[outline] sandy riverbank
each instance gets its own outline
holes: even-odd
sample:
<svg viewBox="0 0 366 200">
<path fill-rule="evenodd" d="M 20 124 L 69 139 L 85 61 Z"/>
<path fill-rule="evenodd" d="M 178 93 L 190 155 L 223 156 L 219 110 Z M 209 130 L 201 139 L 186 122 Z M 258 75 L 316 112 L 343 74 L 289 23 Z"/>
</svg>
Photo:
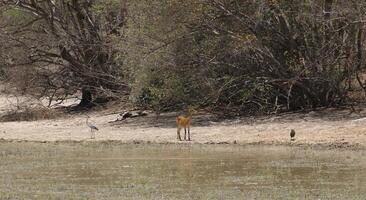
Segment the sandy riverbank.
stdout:
<svg viewBox="0 0 366 200">
<path fill-rule="evenodd" d="M 214 116 L 203 113 L 195 116 L 192 131 L 192 140 L 190 143 L 209 144 L 223 143 L 252 144 L 297 145 L 315 145 L 335 147 L 343 147 L 366 148 L 366 109 L 361 107 L 358 114 L 350 113 L 350 109 L 329 109 L 315 112 L 305 113 L 290 113 L 277 116 L 254 118 L 244 118 L 228 120 L 221 120 Z M 188 143 L 177 141 L 176 138 L 175 117 L 176 113 L 165 113 L 158 117 L 154 114 L 140 118 L 128 119 L 124 121 L 116 122 L 112 122 L 117 119 L 117 114 L 109 114 L 106 111 L 94 112 L 88 114 L 93 122 L 100 130 L 96 134 L 96 140 L 90 140 L 90 131 L 85 124 L 85 114 L 81 114 L 67 115 L 54 120 L 45 120 L 29 122 L 0 122 L 0 139 L 7 141 L 11 140 L 22 141 L 38 141 L 42 142 L 63 141 L 118 141 L 122 143 L 146 142 L 147 143 Z M 296 140 L 290 144 L 289 129 L 296 129 Z M 6 105 L 3 100 L 2 109 L 3 113 L 6 109 Z"/>
</svg>

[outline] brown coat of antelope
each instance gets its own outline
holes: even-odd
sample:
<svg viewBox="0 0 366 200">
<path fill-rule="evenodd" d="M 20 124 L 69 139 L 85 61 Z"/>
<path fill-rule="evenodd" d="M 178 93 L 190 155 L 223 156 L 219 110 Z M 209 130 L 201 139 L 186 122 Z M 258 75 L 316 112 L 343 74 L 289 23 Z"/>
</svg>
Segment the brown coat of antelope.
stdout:
<svg viewBox="0 0 366 200">
<path fill-rule="evenodd" d="M 180 135 L 180 131 L 183 127 L 185 132 L 184 136 L 184 140 L 187 140 L 187 129 L 188 131 L 188 141 L 192 140 L 191 139 L 190 134 L 190 127 L 192 119 L 192 116 L 195 111 L 194 109 L 190 108 L 188 110 L 188 115 L 186 116 L 177 116 L 176 120 L 177 126 L 177 139 L 181 141 L 182 140 Z"/>
</svg>

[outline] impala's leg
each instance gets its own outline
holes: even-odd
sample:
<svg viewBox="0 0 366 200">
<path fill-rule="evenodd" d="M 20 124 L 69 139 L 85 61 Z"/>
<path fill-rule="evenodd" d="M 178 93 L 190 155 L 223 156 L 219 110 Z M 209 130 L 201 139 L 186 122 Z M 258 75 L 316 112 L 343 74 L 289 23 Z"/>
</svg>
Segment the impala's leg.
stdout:
<svg viewBox="0 0 366 200">
<path fill-rule="evenodd" d="M 192 140 L 191 139 L 190 134 L 190 126 L 188 126 L 188 141 Z"/>
<path fill-rule="evenodd" d="M 187 132 L 186 127 L 184 127 L 184 140 L 186 140 L 186 138 Z"/>
<path fill-rule="evenodd" d="M 181 127 L 178 127 L 177 130 L 177 139 L 181 141 L 180 133 Z"/>
</svg>

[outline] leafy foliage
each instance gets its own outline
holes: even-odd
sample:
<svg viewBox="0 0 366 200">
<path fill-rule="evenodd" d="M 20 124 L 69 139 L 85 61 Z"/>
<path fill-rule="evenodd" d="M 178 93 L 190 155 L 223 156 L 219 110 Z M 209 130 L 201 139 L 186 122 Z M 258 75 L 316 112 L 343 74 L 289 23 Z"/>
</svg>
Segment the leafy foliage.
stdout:
<svg viewBox="0 0 366 200">
<path fill-rule="evenodd" d="M 366 92 L 366 86 L 363 78 L 364 68 L 364 19 L 366 3 L 353 0 L 346 3 L 332 0 L 314 1 L 257 0 L 253 1 L 218 0 L 210 1 L 177 0 L 151 1 L 116 0 L 100 1 L 58 1 L 44 0 L 35 2 L 31 1 L 2 1 L 7 10 L 6 16 L 1 18 L 6 26 L 1 29 L 7 37 L 6 30 L 18 31 L 9 38 L 11 50 L 23 54 L 32 61 L 29 65 L 36 69 L 26 73 L 28 77 L 41 76 L 43 82 L 35 84 L 42 92 L 40 96 L 57 96 L 63 98 L 80 90 L 85 98 L 90 100 L 91 96 L 118 96 L 128 95 L 133 102 L 141 106 L 159 111 L 180 109 L 189 105 L 214 108 L 232 114 L 240 114 L 269 113 L 326 106 L 335 106 L 349 101 L 351 92 L 357 90 Z M 47 15 L 37 14 L 28 19 L 38 19 L 25 29 L 17 20 L 28 14 L 27 6 L 47 11 Z M 25 63 L 18 58 L 12 58 L 17 66 Z"/>
</svg>

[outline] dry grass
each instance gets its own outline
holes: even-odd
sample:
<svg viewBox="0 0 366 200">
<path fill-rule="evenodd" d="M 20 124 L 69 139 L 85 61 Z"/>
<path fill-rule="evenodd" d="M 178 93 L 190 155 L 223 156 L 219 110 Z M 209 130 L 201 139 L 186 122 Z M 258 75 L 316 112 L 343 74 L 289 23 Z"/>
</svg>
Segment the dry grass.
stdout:
<svg viewBox="0 0 366 200">
<path fill-rule="evenodd" d="M 37 106 L 37 107 L 26 106 L 24 107 L 10 110 L 0 117 L 0 121 L 4 122 L 17 121 L 34 121 L 48 119 L 54 119 L 64 114 L 59 110 L 54 109 L 46 107 Z"/>
</svg>

